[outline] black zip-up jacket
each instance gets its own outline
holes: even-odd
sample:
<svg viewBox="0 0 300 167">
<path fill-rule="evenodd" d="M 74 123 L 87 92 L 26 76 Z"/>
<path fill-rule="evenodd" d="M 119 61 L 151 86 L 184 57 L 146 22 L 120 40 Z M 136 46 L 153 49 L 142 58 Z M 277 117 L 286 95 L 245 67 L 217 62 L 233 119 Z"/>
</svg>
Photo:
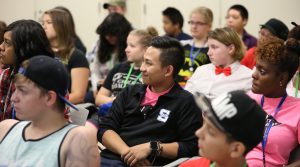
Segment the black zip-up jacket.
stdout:
<svg viewBox="0 0 300 167">
<path fill-rule="evenodd" d="M 184 90 L 176 83 L 167 94 L 160 96 L 155 106 L 152 107 L 145 115 L 141 112 L 142 106 L 140 105 L 145 95 L 147 85 L 136 85 L 125 88 L 117 97 L 114 101 L 108 115 L 101 119 L 97 136 L 101 143 L 103 134 L 107 130 L 112 130 L 116 132 L 129 147 L 133 146 L 151 141 L 158 141 L 165 143 L 178 142 L 179 144 L 178 154 L 177 158 L 186 157 L 190 157 L 198 155 L 197 138 L 196 140 L 195 131 L 202 126 L 202 114 L 200 109 L 199 109 L 194 101 L 192 94 Z M 106 149 L 100 153 L 103 157 L 115 160 L 120 160 L 120 156 Z M 160 157 L 155 160 L 154 165 L 164 165 L 175 160 L 173 159 L 168 159 Z"/>
</svg>

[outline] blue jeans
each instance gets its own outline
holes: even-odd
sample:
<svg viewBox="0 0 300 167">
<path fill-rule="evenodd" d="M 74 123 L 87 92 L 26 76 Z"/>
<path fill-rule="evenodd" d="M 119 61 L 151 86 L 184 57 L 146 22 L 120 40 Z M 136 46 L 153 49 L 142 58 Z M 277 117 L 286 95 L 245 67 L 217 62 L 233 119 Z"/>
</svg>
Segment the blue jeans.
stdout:
<svg viewBox="0 0 300 167">
<path fill-rule="evenodd" d="M 124 167 L 124 163 L 122 161 L 118 160 L 114 160 L 102 157 L 101 158 L 101 167 Z"/>
</svg>

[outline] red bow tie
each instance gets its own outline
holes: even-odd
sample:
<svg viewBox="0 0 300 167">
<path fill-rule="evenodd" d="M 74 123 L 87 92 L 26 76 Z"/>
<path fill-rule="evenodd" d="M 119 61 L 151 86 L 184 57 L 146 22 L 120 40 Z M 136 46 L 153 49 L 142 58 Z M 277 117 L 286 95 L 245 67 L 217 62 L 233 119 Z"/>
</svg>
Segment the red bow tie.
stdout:
<svg viewBox="0 0 300 167">
<path fill-rule="evenodd" d="M 225 76 L 227 76 L 231 75 L 231 67 L 222 68 L 218 66 L 216 66 L 215 70 L 215 74 L 218 75 L 222 73 L 224 73 Z"/>
</svg>

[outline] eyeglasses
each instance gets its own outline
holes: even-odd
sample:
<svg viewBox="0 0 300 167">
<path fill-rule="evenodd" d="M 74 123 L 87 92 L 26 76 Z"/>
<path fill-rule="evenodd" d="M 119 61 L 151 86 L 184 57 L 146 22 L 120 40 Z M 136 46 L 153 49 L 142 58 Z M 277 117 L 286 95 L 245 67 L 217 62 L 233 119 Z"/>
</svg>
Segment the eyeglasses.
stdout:
<svg viewBox="0 0 300 167">
<path fill-rule="evenodd" d="M 198 26 L 202 26 L 207 25 L 207 23 L 196 21 L 197 22 L 192 21 L 188 21 L 188 24 Z"/>
<path fill-rule="evenodd" d="M 50 25 L 48 24 L 53 24 L 53 22 L 49 20 L 47 20 L 45 21 L 41 20 L 39 21 L 42 26 L 47 25 L 45 24 Z"/>
</svg>

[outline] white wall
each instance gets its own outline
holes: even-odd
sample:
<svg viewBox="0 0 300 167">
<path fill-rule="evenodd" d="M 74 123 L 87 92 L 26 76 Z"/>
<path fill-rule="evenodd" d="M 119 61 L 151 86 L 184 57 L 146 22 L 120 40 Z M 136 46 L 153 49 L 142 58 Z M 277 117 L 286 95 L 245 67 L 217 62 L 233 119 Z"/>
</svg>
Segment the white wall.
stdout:
<svg viewBox="0 0 300 167">
<path fill-rule="evenodd" d="M 255 36 L 256 36 L 259 29 L 259 24 L 263 24 L 269 19 L 275 17 L 285 22 L 289 28 L 292 28 L 291 21 L 294 21 L 300 25 L 300 12 L 299 8 L 300 4 L 300 0 L 237 0 L 127 0 L 127 12 L 126 16 L 135 28 L 144 28 L 150 25 L 154 26 L 158 29 L 160 34 L 163 34 L 161 13 L 166 7 L 171 6 L 178 8 L 182 13 L 185 19 L 184 31 L 189 33 L 189 26 L 186 24 L 188 20 L 191 10 L 198 6 L 206 6 L 212 9 L 214 13 L 214 28 L 219 27 L 223 27 L 225 24 L 225 17 L 227 9 L 232 5 L 238 3 L 244 5 L 248 10 L 250 15 L 246 30 Z M 107 15 L 107 11 L 102 8 L 102 4 L 107 0 L 28 0 L 0 0 L 0 20 L 2 20 L 9 24 L 14 21 L 20 19 L 33 19 L 37 21 L 42 12 L 58 5 L 62 5 L 70 9 L 75 20 L 76 30 L 89 51 L 96 40 L 98 38 L 95 32 L 96 28 Z"/>
<path fill-rule="evenodd" d="M 163 33 L 162 25 L 162 21 L 161 11 L 170 6 L 174 7 L 180 10 L 185 18 L 185 22 L 184 31 L 189 33 L 189 27 L 187 24 L 189 17 L 190 12 L 195 8 L 199 6 L 204 6 L 208 7 L 213 10 L 214 18 L 213 28 L 221 27 L 225 26 L 225 18 L 228 8 L 234 4 L 241 4 L 245 6 L 248 10 L 249 14 L 249 21 L 245 29 L 253 35 L 256 36 L 258 35 L 259 25 L 264 23 L 271 18 L 277 18 L 283 21 L 290 28 L 292 28 L 291 21 L 295 21 L 296 23 L 300 24 L 300 9 L 299 11 L 300 1 L 298 0 L 242 0 L 244 1 L 238 0 L 143 0 L 147 7 L 147 14 L 143 17 L 145 17 L 143 24 L 142 22 L 143 28 L 149 24 L 154 25 L 158 28 L 160 33 Z"/>
</svg>

